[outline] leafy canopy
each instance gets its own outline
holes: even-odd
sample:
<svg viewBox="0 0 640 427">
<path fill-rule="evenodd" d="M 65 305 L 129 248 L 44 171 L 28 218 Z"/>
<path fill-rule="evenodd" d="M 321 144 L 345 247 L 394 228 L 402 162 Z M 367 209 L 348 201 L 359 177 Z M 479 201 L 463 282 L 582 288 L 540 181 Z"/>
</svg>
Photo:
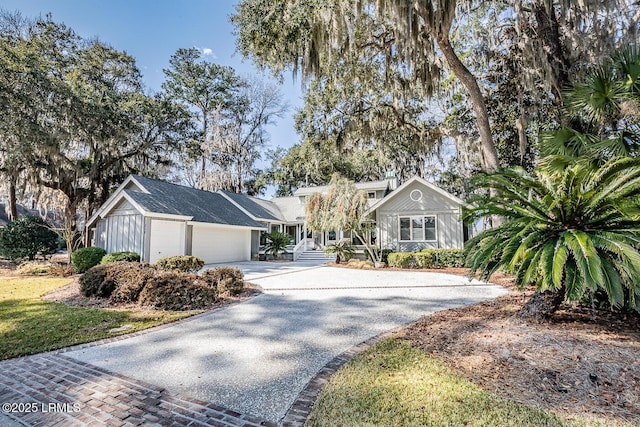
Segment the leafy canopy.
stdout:
<svg viewBox="0 0 640 427">
<path fill-rule="evenodd" d="M 23 258 L 27 258 L 32 261 L 37 255 L 46 256 L 56 252 L 58 245 L 58 234 L 49 228 L 45 221 L 38 217 L 22 217 L 9 224 L 0 230 L 0 255 L 14 261 Z"/>
</svg>

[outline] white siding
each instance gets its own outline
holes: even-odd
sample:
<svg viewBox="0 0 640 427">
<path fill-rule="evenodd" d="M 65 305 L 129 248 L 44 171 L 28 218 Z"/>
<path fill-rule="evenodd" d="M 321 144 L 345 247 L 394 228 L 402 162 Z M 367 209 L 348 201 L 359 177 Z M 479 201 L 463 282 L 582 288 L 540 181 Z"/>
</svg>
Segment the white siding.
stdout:
<svg viewBox="0 0 640 427">
<path fill-rule="evenodd" d="M 380 247 L 403 251 L 415 251 L 425 248 L 462 248 L 464 244 L 463 239 L 463 225 L 459 205 L 453 201 L 447 198 L 418 182 L 414 183 L 403 190 L 376 212 L 376 219 L 379 232 Z M 413 216 L 436 216 L 437 242 L 414 241 L 399 241 L 399 217 L 410 217 Z M 419 190 L 422 195 L 419 199 L 415 193 L 413 201 L 411 194 L 415 190 Z"/>
<path fill-rule="evenodd" d="M 251 254 L 251 230 L 242 228 L 214 225 L 194 224 L 192 235 L 192 255 L 202 258 L 207 263 L 218 263 L 227 262 L 246 261 L 250 260 Z"/>
<path fill-rule="evenodd" d="M 161 220 L 157 219 L 151 219 L 150 242 L 150 247 L 149 262 L 153 263 L 159 259 L 164 257 L 185 254 L 186 226 L 186 222 Z"/>
<path fill-rule="evenodd" d="M 126 201 L 122 201 L 110 212 L 108 216 L 98 221 L 96 225 L 95 236 L 95 245 L 104 249 L 109 253 L 124 251 L 129 251 L 137 253 L 142 256 L 143 251 L 144 233 L 144 223 L 143 216 L 130 204 Z"/>
</svg>

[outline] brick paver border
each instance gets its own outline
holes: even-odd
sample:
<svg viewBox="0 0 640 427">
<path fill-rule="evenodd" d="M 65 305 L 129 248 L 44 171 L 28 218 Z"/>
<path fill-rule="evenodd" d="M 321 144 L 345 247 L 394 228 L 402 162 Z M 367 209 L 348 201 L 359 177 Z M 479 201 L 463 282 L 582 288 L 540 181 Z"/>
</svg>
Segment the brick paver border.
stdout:
<svg viewBox="0 0 640 427">
<path fill-rule="evenodd" d="M 406 324 L 372 337 L 352 347 L 334 358 L 327 364 L 311 379 L 300 393 L 283 418 L 278 424 L 282 427 L 303 427 L 314 405 L 319 394 L 328 382 L 331 376 L 350 360 L 382 340 L 395 334 L 406 327 Z"/>
<path fill-rule="evenodd" d="M 20 413 L 6 414 L 25 425 L 96 426 L 132 426 L 139 425 L 162 426 L 275 427 L 303 427 L 320 392 L 335 372 L 354 357 L 384 339 L 403 329 L 404 325 L 382 333 L 354 346 L 332 359 L 305 386 L 280 422 L 274 423 L 228 409 L 215 404 L 175 394 L 160 387 L 67 357 L 65 353 L 119 341 L 176 325 L 208 314 L 226 306 L 226 304 L 212 310 L 152 328 L 38 354 L 0 361 L 0 383 L 9 385 L 9 389 L 0 390 L 0 402 L 60 404 L 67 404 L 69 411 Z M 75 413 L 73 404 L 80 405 L 80 411 Z M 246 299 L 251 299 L 259 294 L 253 294 Z M 9 364 L 11 369 L 2 369 Z"/>
</svg>

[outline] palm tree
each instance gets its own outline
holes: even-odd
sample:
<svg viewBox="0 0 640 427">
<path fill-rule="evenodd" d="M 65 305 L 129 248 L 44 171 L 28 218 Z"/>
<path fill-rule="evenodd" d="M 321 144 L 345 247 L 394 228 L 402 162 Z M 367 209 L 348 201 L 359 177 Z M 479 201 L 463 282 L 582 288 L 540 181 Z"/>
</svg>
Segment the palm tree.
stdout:
<svg viewBox="0 0 640 427">
<path fill-rule="evenodd" d="M 640 49 L 635 46 L 628 46 L 616 52 L 600 64 L 589 71 L 584 81 L 572 85 L 565 93 L 566 111 L 572 121 L 572 126 L 561 129 L 545 136 L 541 142 L 541 156 L 548 156 L 541 165 L 554 169 L 563 168 L 582 158 L 591 158 L 592 165 L 596 166 L 613 157 L 637 155 L 640 144 Z"/>
<path fill-rule="evenodd" d="M 497 191 L 501 198 L 478 197 L 468 215 L 470 219 L 496 214 L 506 219 L 499 227 L 485 231 L 468 242 L 467 251 L 467 262 L 473 272 L 480 271 L 485 279 L 500 268 L 515 272 L 517 283 L 521 288 L 533 283 L 540 292 L 550 290 L 569 303 L 576 303 L 586 294 L 604 291 L 612 308 L 626 306 L 640 311 L 636 298 L 640 296 L 640 185 L 640 159 L 623 157 L 610 159 L 600 168 L 586 168 L 581 164 L 570 166 L 560 173 L 552 174 L 543 170 L 531 177 L 523 170 L 506 170 L 496 174 L 478 176 L 472 184 L 477 188 L 488 188 Z"/>
<path fill-rule="evenodd" d="M 266 240 L 265 249 L 265 254 L 272 254 L 276 259 L 278 256 L 278 254 L 285 252 L 286 246 L 291 243 L 291 239 L 287 234 L 277 231 L 273 231 L 270 233 L 265 233 Z"/>
<path fill-rule="evenodd" d="M 336 264 L 340 264 L 342 260 L 347 260 L 352 257 L 355 253 L 353 246 L 346 240 L 342 240 L 336 243 L 327 245 L 324 249 L 325 254 L 336 254 Z"/>
</svg>

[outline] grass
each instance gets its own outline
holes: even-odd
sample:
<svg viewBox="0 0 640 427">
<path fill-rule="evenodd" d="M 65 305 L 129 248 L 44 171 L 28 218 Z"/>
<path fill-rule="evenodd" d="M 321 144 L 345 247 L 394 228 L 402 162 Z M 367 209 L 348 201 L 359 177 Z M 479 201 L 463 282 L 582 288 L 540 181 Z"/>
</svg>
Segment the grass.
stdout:
<svg viewBox="0 0 640 427">
<path fill-rule="evenodd" d="M 93 309 L 74 307 L 42 300 L 41 296 L 55 289 L 70 283 L 70 279 L 39 277 L 0 279 L 0 360 L 52 350 L 133 332 L 170 322 L 193 315 L 198 312 L 173 312 L 154 310 L 143 310 Z"/>
<path fill-rule="evenodd" d="M 553 426 L 588 425 L 586 420 L 564 420 L 552 413 L 502 399 L 475 385 L 450 370 L 421 350 L 398 338 L 390 338 L 382 341 L 353 359 L 337 372 L 320 394 L 306 425 L 313 426 L 501 426 Z"/>
</svg>

